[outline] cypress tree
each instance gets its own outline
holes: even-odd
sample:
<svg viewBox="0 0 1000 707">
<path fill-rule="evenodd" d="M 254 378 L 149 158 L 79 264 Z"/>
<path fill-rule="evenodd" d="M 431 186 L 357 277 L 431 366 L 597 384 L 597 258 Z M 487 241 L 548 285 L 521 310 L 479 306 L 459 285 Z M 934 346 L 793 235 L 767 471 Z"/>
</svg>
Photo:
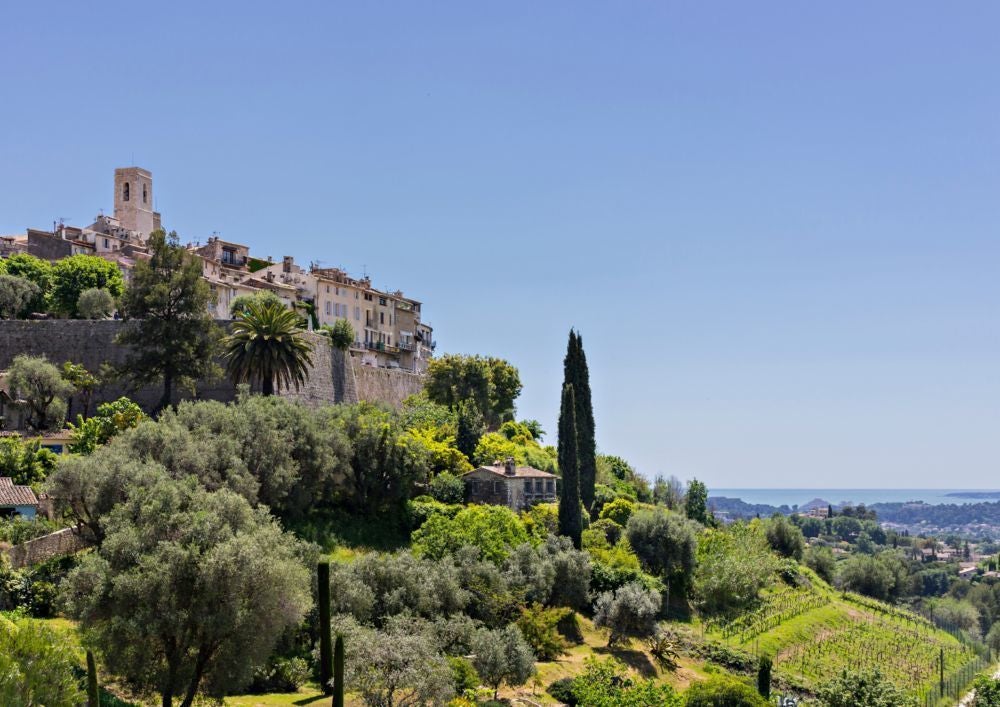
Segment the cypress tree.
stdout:
<svg viewBox="0 0 1000 707">
<path fill-rule="evenodd" d="M 579 476 L 578 444 L 576 427 L 574 390 L 572 384 L 567 384 L 563 387 L 558 428 L 558 464 L 562 475 L 559 508 L 559 535 L 570 537 L 578 550 L 581 546 L 582 522 Z"/>
<path fill-rule="evenodd" d="M 332 707 L 345 707 L 344 696 L 344 641 L 343 636 L 338 634 L 335 644 L 334 655 L 334 692 L 333 696 Z"/>
<path fill-rule="evenodd" d="M 472 461 L 476 447 L 480 439 L 486 431 L 486 426 L 482 415 L 473 400 L 466 400 L 459 404 L 458 408 L 457 421 L 456 448 Z M 493 460 L 487 460 L 488 464 Z"/>
<path fill-rule="evenodd" d="M 596 447 L 595 426 L 588 367 L 581 336 L 571 329 L 566 357 L 564 361 L 564 384 L 571 384 L 574 390 L 576 423 L 577 429 L 580 490 L 581 499 L 588 510 L 592 508 L 595 497 L 596 471 Z"/>
<path fill-rule="evenodd" d="M 321 688 L 324 694 L 330 695 L 333 687 L 330 685 L 333 659 L 332 648 L 330 606 L 330 563 L 325 561 L 319 563 L 317 567 L 318 593 L 318 605 L 320 628 L 320 664 L 319 668 Z"/>
<path fill-rule="evenodd" d="M 772 666 L 772 661 L 770 657 L 762 655 L 759 660 L 758 668 L 757 683 L 758 693 L 766 699 L 770 698 Z"/>
<path fill-rule="evenodd" d="M 100 707 L 100 701 L 97 674 L 96 663 L 93 653 L 89 649 L 86 653 L 87 675 L 87 685 L 88 707 Z"/>
</svg>

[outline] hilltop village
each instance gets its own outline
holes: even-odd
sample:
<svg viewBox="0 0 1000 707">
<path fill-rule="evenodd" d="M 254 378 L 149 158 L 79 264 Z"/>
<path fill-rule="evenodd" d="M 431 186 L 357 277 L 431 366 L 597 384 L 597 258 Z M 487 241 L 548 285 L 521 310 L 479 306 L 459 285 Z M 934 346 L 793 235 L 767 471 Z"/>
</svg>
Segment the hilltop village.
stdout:
<svg viewBox="0 0 1000 707">
<path fill-rule="evenodd" d="M 340 268 L 323 268 L 313 261 L 304 267 L 286 255 L 279 260 L 252 255 L 249 246 L 210 235 L 206 240 L 186 243 L 186 250 L 201 261 L 203 276 L 212 291 L 211 314 L 217 320 L 231 320 L 233 303 L 239 298 L 267 292 L 276 296 L 288 307 L 309 314 L 307 321 L 316 329 L 346 320 L 355 332 L 349 353 L 363 365 L 424 373 L 435 348 L 432 326 L 422 319 L 422 302 L 404 296 L 401 290 L 380 290 L 372 286 L 370 276 L 353 277 Z M 51 230 L 29 228 L 22 234 L 0 235 L 0 259 L 23 253 L 54 263 L 74 255 L 94 255 L 118 266 L 127 283 L 137 260 L 149 259 L 149 235 L 163 227 L 161 214 L 154 210 L 153 174 L 148 170 L 134 166 L 115 169 L 113 215 L 99 213 L 91 224 L 81 227 L 54 221 Z"/>
</svg>

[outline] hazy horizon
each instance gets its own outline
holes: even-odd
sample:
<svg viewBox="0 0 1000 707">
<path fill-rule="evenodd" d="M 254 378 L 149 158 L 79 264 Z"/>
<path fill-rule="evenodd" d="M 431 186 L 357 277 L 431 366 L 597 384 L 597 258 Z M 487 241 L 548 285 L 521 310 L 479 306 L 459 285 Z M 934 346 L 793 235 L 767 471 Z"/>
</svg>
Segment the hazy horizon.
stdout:
<svg viewBox="0 0 1000 707">
<path fill-rule="evenodd" d="M 643 473 L 698 477 L 712 488 L 856 485 L 878 479 L 878 487 L 982 487 L 996 477 L 1000 446 L 999 328 L 1000 100 L 995 32 L 1000 7 L 920 3 L 844 4 L 613 5 L 585 2 L 466 4 L 201 3 L 53 5 L 39 1 L 4 8 L 0 94 L 6 106 L 0 143 L 0 235 L 50 227 L 55 219 L 86 226 L 100 209 L 111 213 L 113 168 L 134 162 L 153 171 L 156 206 L 185 242 L 212 235 L 250 245 L 253 255 L 337 264 L 422 301 L 443 352 L 497 354 L 518 366 L 525 385 L 518 416 L 540 419 L 554 444 L 563 355 L 570 326 L 581 330 L 590 366 L 600 449 L 630 459 Z"/>
</svg>

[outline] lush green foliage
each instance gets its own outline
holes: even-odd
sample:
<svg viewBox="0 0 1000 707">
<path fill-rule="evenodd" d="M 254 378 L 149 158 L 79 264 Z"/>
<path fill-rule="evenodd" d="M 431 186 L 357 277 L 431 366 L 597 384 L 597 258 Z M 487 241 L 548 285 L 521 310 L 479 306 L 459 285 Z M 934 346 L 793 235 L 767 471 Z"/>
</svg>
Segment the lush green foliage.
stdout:
<svg viewBox="0 0 1000 707">
<path fill-rule="evenodd" d="M 54 311 L 73 317 L 81 316 L 77 306 L 84 291 L 95 289 L 105 290 L 113 299 L 121 296 L 124 291 L 124 279 L 117 265 L 98 256 L 79 254 L 57 260 L 53 265 L 51 273 L 51 289 L 49 293 L 50 304 Z"/>
<path fill-rule="evenodd" d="M 240 295 L 231 300 L 230 305 L 230 317 L 235 318 L 245 312 L 249 305 L 253 304 L 259 307 L 264 305 L 271 304 L 284 307 L 284 305 L 281 300 L 275 293 L 266 290 L 249 295 Z"/>
<path fill-rule="evenodd" d="M 346 655 L 347 683 L 368 707 L 386 707 L 445 703 L 454 695 L 454 678 L 451 665 L 439 653 L 434 643 L 423 636 L 400 628 L 391 627 L 385 631 L 361 629 L 353 635 Z"/>
<path fill-rule="evenodd" d="M 293 385 L 297 391 L 304 382 L 311 364 L 310 355 L 313 346 L 303 336 L 303 323 L 297 314 L 278 303 L 251 301 L 246 303 L 234 317 L 230 334 L 222 339 L 222 354 L 229 375 L 236 384 L 260 382 L 263 395 L 273 395 L 276 388 L 292 389 Z"/>
<path fill-rule="evenodd" d="M 724 530 L 706 529 L 699 538 L 694 590 L 697 603 L 701 610 L 709 614 L 734 612 L 744 608 L 756 601 L 759 591 L 768 581 L 777 567 L 777 558 L 772 554 L 759 520 L 748 523 L 736 523 Z"/>
<path fill-rule="evenodd" d="M 771 703 L 763 697 L 750 685 L 736 678 L 721 675 L 717 675 L 704 682 L 694 683 L 685 693 L 685 707 L 766 707 Z"/>
<path fill-rule="evenodd" d="M 431 481 L 429 489 L 431 496 L 436 500 L 442 503 L 451 504 L 455 504 L 462 503 L 464 499 L 464 483 L 461 478 L 445 471 L 436 475 Z"/>
<path fill-rule="evenodd" d="M 836 560 L 831 549 L 826 546 L 812 545 L 804 552 L 804 563 L 825 581 L 832 584 L 834 582 L 836 571 Z"/>
<path fill-rule="evenodd" d="M 252 670 L 265 662 L 281 632 L 300 621 L 308 606 L 309 573 L 302 560 L 303 549 L 261 509 L 253 509 L 243 498 L 225 488 L 209 493 L 193 479 L 174 481 L 161 472 L 153 484 L 132 491 L 130 498 L 113 509 L 106 520 L 106 535 L 98 552 L 86 556 L 66 580 L 67 605 L 71 614 L 80 620 L 86 636 L 101 650 L 111 670 L 139 688 L 155 689 L 165 697 L 183 695 L 182 706 L 190 705 L 197 694 L 221 695 L 250 681 Z"/>
<path fill-rule="evenodd" d="M 22 318 L 30 314 L 31 304 L 36 301 L 40 293 L 39 287 L 28 279 L 0 273 L 0 319 L 11 319 Z"/>
<path fill-rule="evenodd" d="M 623 642 L 632 637 L 646 637 L 654 634 L 656 627 L 656 617 L 660 609 L 661 601 L 659 594 L 649 590 L 638 583 L 630 583 L 613 592 L 605 592 L 598 596 L 594 605 L 594 625 L 609 630 L 608 646 L 612 646 Z"/>
<path fill-rule="evenodd" d="M 101 288 L 89 288 L 81 291 L 76 305 L 77 315 L 81 318 L 95 320 L 108 318 L 114 313 L 115 299 L 107 289 Z"/>
<path fill-rule="evenodd" d="M 560 634 L 557 627 L 572 611 L 567 608 L 546 608 L 537 603 L 523 609 L 521 617 L 517 620 L 517 625 L 525 639 L 538 659 L 545 661 L 550 661 L 567 652 L 568 644 Z"/>
<path fill-rule="evenodd" d="M 577 446 L 577 458 L 581 501 L 589 513 L 594 504 L 597 468 L 595 426 L 588 367 L 581 336 L 571 328 L 564 364 L 564 385 L 570 385 L 574 391 L 575 419 Z"/>
<path fill-rule="evenodd" d="M 640 510 L 629 519 L 626 531 L 628 541 L 646 571 L 662 578 L 681 597 L 686 596 L 694 573 L 697 544 L 694 525 L 679 515 L 661 508 Z"/>
<path fill-rule="evenodd" d="M 58 368 L 43 356 L 35 357 L 21 354 L 15 357 L 8 371 L 8 382 L 13 398 L 25 400 L 28 411 L 28 424 L 32 429 L 45 430 L 53 427 L 61 428 L 66 412 L 65 398 L 73 392 L 73 386 L 63 378 Z"/>
<path fill-rule="evenodd" d="M 37 288 L 37 293 L 27 305 L 27 312 L 45 312 L 47 308 L 47 295 L 52 286 L 52 265 L 47 261 L 28 254 L 19 253 L 1 261 L 5 267 L 6 274 L 11 276 L 25 279 L 33 283 Z"/>
<path fill-rule="evenodd" d="M 883 676 L 878 670 L 866 671 L 846 671 L 825 683 L 819 689 L 817 695 L 823 707 L 857 707 L 862 704 L 868 707 L 906 707 L 916 702 Z"/>
<path fill-rule="evenodd" d="M 472 662 L 484 684 L 494 689 L 495 700 L 500 686 L 505 683 L 511 686 L 523 685 L 535 672 L 535 658 L 530 647 L 516 625 L 510 625 L 503 629 L 482 631 L 477 634 L 472 645 L 474 655 Z"/>
<path fill-rule="evenodd" d="M 559 511 L 559 533 L 570 538 L 577 548 L 581 547 L 583 526 L 580 492 L 580 470 L 578 452 L 578 439 L 576 417 L 576 407 L 573 386 L 566 383 L 563 387 L 559 418 L 558 461 L 561 473 Z"/>
<path fill-rule="evenodd" d="M 636 678 L 629 674 L 625 665 L 612 657 L 601 662 L 595 658 L 587 658 L 585 670 L 571 682 L 568 696 L 573 700 L 572 704 L 589 707 L 679 707 L 685 702 L 667 685 L 660 685 L 651 680 Z"/>
<path fill-rule="evenodd" d="M 685 512 L 688 518 L 704 525 L 709 524 L 708 499 L 708 490 L 704 483 L 696 479 L 692 479 L 688 485 L 685 497 Z"/>
<path fill-rule="evenodd" d="M 0 437 L 0 476 L 10 477 L 15 485 L 29 485 L 38 483 L 45 480 L 55 467 L 57 462 L 57 456 L 49 450 L 42 448 L 40 439 L 23 438 L 19 436 Z"/>
<path fill-rule="evenodd" d="M 766 537 L 771 548 L 781 556 L 801 560 L 805 549 L 805 541 L 801 530 L 785 516 L 781 514 L 776 514 L 766 522 Z"/>
<path fill-rule="evenodd" d="M 71 431 L 70 451 L 79 454 L 90 454 L 122 432 L 135 427 L 147 418 L 139 406 L 126 397 L 122 397 L 115 401 L 99 405 L 95 415 L 84 419 L 82 415 L 77 417 L 77 423 L 68 425 Z"/>
<path fill-rule="evenodd" d="M 335 348 L 345 351 L 354 343 L 357 336 L 353 327 L 347 319 L 337 319 L 333 325 L 325 325 L 321 328 L 321 332 L 328 336 Z"/>
<path fill-rule="evenodd" d="M 151 259 L 137 261 L 121 304 L 128 326 L 118 335 L 118 343 L 130 346 L 130 353 L 121 371 L 139 385 L 162 382 L 163 392 L 158 407 L 162 409 L 171 404 L 175 387 L 179 384 L 192 385 L 216 370 L 212 358 L 219 334 L 207 310 L 212 297 L 208 284 L 202 277 L 201 261 L 190 255 L 178 242 L 175 233 L 168 238 L 162 230 L 150 234 L 148 242 Z"/>
<path fill-rule="evenodd" d="M 0 705 L 43 705 L 47 707 L 77 707 L 84 698 L 79 682 L 73 671 L 76 661 L 71 649 L 62 638 L 37 621 L 25 619 L 14 622 L 0 616 Z"/>
<path fill-rule="evenodd" d="M 1000 707 L 1000 680 L 986 676 L 979 676 L 974 683 L 975 695 L 970 707 Z"/>
<path fill-rule="evenodd" d="M 434 559 L 440 559 L 455 552 L 464 546 L 473 546 L 479 550 L 483 558 L 496 563 L 502 562 L 513 548 L 528 541 L 528 535 L 523 523 L 517 515 L 504 506 L 472 505 L 461 510 L 453 518 L 443 514 L 433 516 L 412 534 L 413 548 L 417 554 Z"/>
<path fill-rule="evenodd" d="M 454 410 L 464 403 L 471 402 L 482 415 L 490 428 L 495 429 L 505 421 L 513 419 L 515 408 L 514 402 L 520 393 L 522 386 L 517 369 L 503 359 L 488 357 L 447 354 L 430 361 L 425 391 L 431 400 Z"/>
</svg>

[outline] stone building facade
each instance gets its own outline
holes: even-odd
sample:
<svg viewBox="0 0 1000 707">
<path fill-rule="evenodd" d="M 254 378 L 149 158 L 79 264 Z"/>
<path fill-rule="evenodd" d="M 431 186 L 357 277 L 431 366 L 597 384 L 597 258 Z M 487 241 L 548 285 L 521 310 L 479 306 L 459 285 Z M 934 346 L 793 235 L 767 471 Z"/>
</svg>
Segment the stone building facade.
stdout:
<svg viewBox="0 0 1000 707">
<path fill-rule="evenodd" d="M 550 473 L 530 467 L 518 467 L 514 460 L 509 458 L 504 462 L 480 467 L 463 475 L 466 502 L 495 505 L 504 505 L 515 511 L 521 511 L 537 503 L 557 501 L 558 495 L 558 477 Z"/>
</svg>

